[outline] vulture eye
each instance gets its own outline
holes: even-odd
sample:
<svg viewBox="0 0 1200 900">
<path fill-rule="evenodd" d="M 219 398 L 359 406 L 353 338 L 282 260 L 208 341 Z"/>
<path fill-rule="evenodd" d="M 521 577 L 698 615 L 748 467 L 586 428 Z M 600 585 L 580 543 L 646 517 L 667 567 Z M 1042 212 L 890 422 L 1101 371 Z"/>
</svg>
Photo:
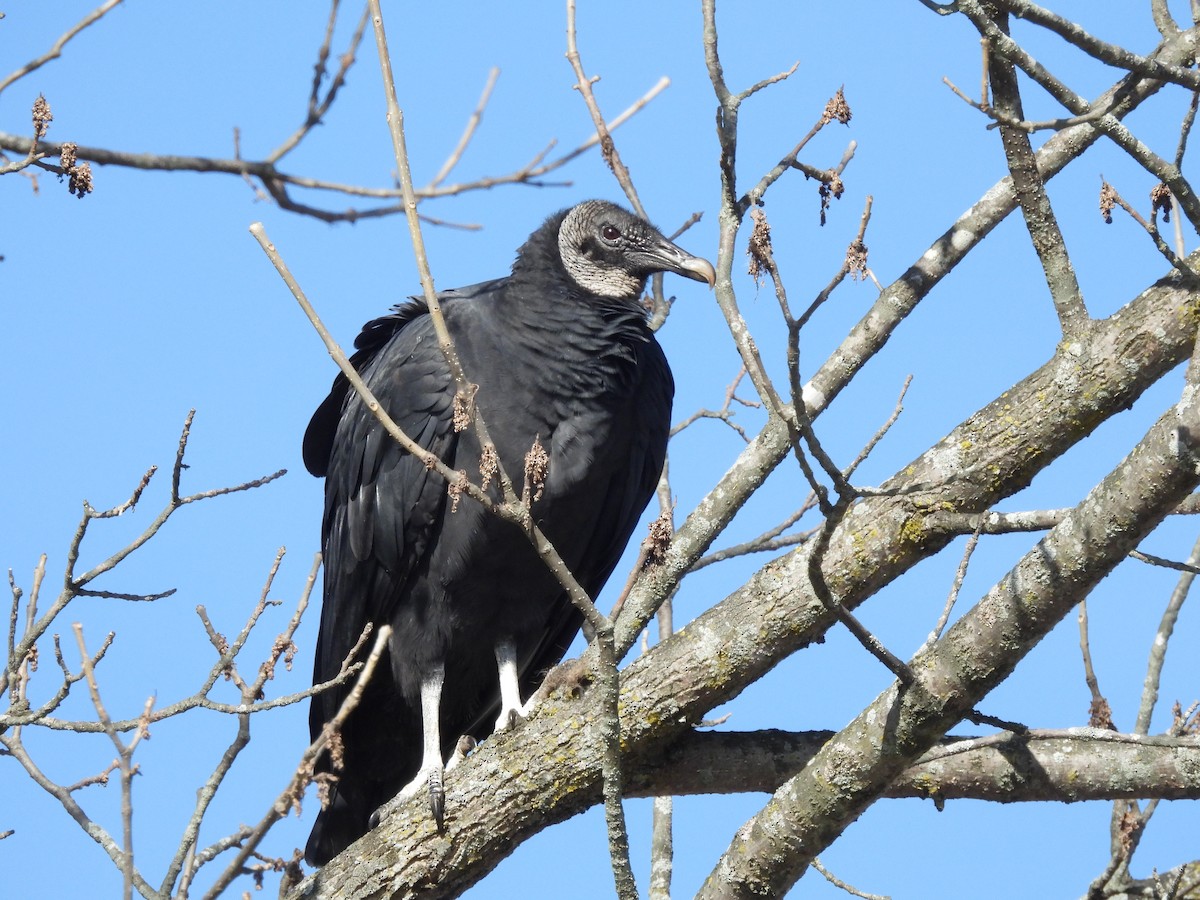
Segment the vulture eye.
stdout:
<svg viewBox="0 0 1200 900">
<path fill-rule="evenodd" d="M 602 237 L 607 241 L 616 241 L 621 235 L 620 229 L 610 224 L 602 226 L 601 231 Z"/>
</svg>

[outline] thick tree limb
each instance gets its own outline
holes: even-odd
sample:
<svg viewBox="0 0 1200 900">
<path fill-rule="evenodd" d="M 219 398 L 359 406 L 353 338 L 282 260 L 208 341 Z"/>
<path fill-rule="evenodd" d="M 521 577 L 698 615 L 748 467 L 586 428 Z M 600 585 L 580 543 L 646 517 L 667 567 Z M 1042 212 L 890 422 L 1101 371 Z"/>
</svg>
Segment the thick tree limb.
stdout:
<svg viewBox="0 0 1200 900">
<path fill-rule="evenodd" d="M 948 738 L 902 773 L 881 794 L 889 798 L 975 799 L 1001 803 L 1133 799 L 1200 799 L 1200 741 L 1194 738 L 1145 737 L 1080 727 L 1064 732 L 1033 733 L 1022 737 L 998 735 L 993 739 Z M 766 729 L 753 732 L 688 732 L 668 748 L 657 761 L 630 774 L 626 796 L 684 795 L 757 791 L 772 792 L 803 768 L 836 733 L 829 731 L 795 733 Z"/>
</svg>

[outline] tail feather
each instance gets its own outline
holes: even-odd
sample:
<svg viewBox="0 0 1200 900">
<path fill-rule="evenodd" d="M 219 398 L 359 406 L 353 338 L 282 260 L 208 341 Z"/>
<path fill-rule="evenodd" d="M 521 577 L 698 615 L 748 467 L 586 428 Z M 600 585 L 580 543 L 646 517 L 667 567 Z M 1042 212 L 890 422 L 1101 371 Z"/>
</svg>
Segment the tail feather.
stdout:
<svg viewBox="0 0 1200 900">
<path fill-rule="evenodd" d="M 369 830 L 370 810 L 360 809 L 335 790 L 330 802 L 318 815 L 306 845 L 304 857 L 309 865 L 321 867 Z"/>
</svg>

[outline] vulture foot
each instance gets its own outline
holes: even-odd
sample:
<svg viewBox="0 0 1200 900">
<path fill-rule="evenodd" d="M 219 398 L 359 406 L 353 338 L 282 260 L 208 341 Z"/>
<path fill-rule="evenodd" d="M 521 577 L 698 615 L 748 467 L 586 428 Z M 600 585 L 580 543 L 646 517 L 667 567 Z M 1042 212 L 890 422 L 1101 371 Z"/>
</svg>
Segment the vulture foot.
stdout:
<svg viewBox="0 0 1200 900">
<path fill-rule="evenodd" d="M 444 778 L 444 769 L 440 764 L 435 767 L 423 768 L 414 779 L 404 786 L 394 799 L 385 804 L 372 813 L 369 820 L 369 826 L 373 829 L 378 827 L 384 815 L 388 814 L 398 805 L 427 791 L 432 815 L 439 832 L 443 830 L 445 803 Z"/>
<path fill-rule="evenodd" d="M 460 762 L 465 759 L 468 754 L 476 748 L 478 742 L 470 735 L 463 735 L 459 739 L 454 748 L 449 759 L 445 765 L 444 772 L 448 774 L 457 767 Z"/>
<path fill-rule="evenodd" d="M 519 706 L 507 707 L 502 710 L 495 724 L 494 732 L 498 734 L 512 729 L 527 719 L 533 710 L 533 704 L 532 700 Z"/>
</svg>

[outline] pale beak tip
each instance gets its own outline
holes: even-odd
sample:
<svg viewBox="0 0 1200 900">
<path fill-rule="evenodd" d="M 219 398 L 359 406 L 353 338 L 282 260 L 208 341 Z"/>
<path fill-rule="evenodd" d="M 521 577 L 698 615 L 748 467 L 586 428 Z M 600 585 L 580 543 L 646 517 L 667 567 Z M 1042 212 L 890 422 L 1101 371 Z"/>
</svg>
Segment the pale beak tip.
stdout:
<svg viewBox="0 0 1200 900">
<path fill-rule="evenodd" d="M 691 257 L 682 266 L 683 274 L 698 281 L 705 281 L 711 289 L 714 288 L 716 275 L 714 267 L 707 260 L 697 257 Z"/>
</svg>

